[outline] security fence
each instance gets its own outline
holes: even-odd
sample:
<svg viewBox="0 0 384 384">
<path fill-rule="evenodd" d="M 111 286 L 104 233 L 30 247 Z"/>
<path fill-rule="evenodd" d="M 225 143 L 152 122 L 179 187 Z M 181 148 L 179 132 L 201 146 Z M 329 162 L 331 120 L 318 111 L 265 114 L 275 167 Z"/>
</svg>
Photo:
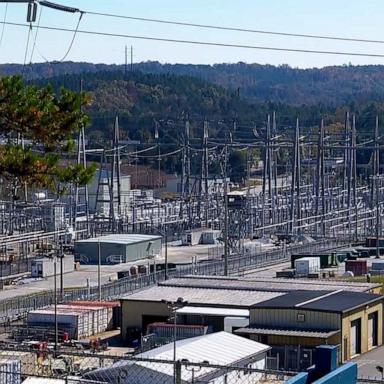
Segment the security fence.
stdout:
<svg viewBox="0 0 384 384">
<path fill-rule="evenodd" d="M 111 300 L 119 298 L 122 295 L 132 293 L 155 284 L 168 278 L 190 275 L 196 275 L 219 276 L 224 274 L 225 263 L 224 260 L 213 260 L 203 263 L 197 263 L 181 266 L 176 269 L 169 269 L 167 276 L 164 270 L 133 278 L 129 277 L 124 278 L 102 285 L 100 289 L 96 286 L 72 289 L 65 289 L 64 297 L 60 297 L 60 292 L 57 293 L 59 302 L 65 302 L 79 300 Z M 344 246 L 349 243 L 347 240 L 339 239 L 324 239 L 319 241 L 303 244 L 295 244 L 282 248 L 261 253 L 248 253 L 241 255 L 231 255 L 228 261 L 228 271 L 230 275 L 240 275 L 245 271 L 273 265 L 284 262 L 289 260 L 290 255 L 296 253 L 310 253 L 333 249 Z M 51 305 L 54 303 L 54 293 L 51 289 L 43 292 L 20 296 L 1 301 L 0 304 L 0 325 L 8 325 L 11 321 L 23 318 L 31 310 Z"/>
<path fill-rule="evenodd" d="M 244 384 L 267 383 L 283 383 L 296 373 L 290 372 L 268 370 L 264 369 L 264 360 L 255 361 L 250 358 L 242 364 L 230 365 L 222 365 L 209 362 L 193 362 L 186 360 L 178 360 L 178 361 L 142 358 L 131 356 L 118 356 L 111 354 L 102 354 L 86 352 L 35 350 L 24 348 L 1 347 L 0 352 L 0 384 L 19 384 L 25 379 L 33 377 L 38 378 L 53 378 L 61 380 L 57 382 L 76 384 L 84 383 L 95 384 L 99 383 L 118 384 L 163 384 L 180 383 Z"/>
</svg>

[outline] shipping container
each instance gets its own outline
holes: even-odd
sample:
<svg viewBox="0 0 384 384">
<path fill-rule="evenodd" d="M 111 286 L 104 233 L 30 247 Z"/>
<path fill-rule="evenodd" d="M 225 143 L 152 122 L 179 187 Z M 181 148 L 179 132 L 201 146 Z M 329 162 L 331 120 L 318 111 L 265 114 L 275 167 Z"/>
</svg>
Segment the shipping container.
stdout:
<svg viewBox="0 0 384 384">
<path fill-rule="evenodd" d="M 201 232 L 199 231 L 185 231 L 181 236 L 181 241 L 183 246 L 191 246 L 199 244 L 201 236 Z"/>
<path fill-rule="evenodd" d="M 206 245 L 213 244 L 217 244 L 219 239 L 221 235 L 221 231 L 217 230 L 212 230 L 210 231 L 203 231 L 201 234 L 200 240 L 200 244 L 204 244 Z"/>
<path fill-rule="evenodd" d="M 199 336 L 209 333 L 208 332 L 209 327 L 205 325 L 186 325 L 176 324 L 176 331 L 177 339 L 181 339 Z M 159 338 L 167 338 L 172 339 L 174 335 L 175 328 L 174 324 L 157 322 L 148 325 L 147 330 L 147 334 L 155 334 Z"/>
<path fill-rule="evenodd" d="M 108 329 L 109 323 L 113 325 L 113 310 L 106 307 L 94 306 L 58 305 L 57 308 L 57 320 L 59 325 L 59 329 L 68 333 L 71 339 L 77 339 L 86 338 L 104 332 Z M 54 327 L 55 317 L 54 307 L 49 307 L 43 309 L 31 311 L 28 313 L 27 322 L 29 326 L 44 326 Z"/>
<path fill-rule="evenodd" d="M 359 276 L 366 275 L 368 271 L 367 268 L 367 261 L 365 260 L 347 260 L 345 263 L 345 271 L 348 272 L 352 272 L 354 276 Z"/>
<path fill-rule="evenodd" d="M 320 271 L 320 258 L 316 257 L 307 257 L 303 258 L 300 258 L 295 260 L 295 267 L 296 275 L 300 275 L 307 276 L 310 274 L 316 273 Z"/>
<path fill-rule="evenodd" d="M 328 253 L 326 254 L 297 254 L 291 255 L 291 268 L 295 268 L 295 260 L 302 258 L 319 258 L 320 260 L 320 267 L 323 268 L 327 268 L 334 267 L 338 266 L 339 262 L 336 254 L 334 253 Z"/>
<path fill-rule="evenodd" d="M 54 275 L 54 268 L 55 258 L 43 258 L 39 259 L 33 261 L 31 265 L 31 276 L 35 278 L 41 277 L 42 278 L 52 276 Z M 60 258 L 56 259 L 56 271 L 57 275 L 61 274 L 61 266 L 63 266 L 63 273 L 73 272 L 75 268 L 74 259 L 74 255 L 65 255 L 62 260 Z"/>
<path fill-rule="evenodd" d="M 367 237 L 365 243 L 366 247 L 376 247 L 377 242 L 377 238 L 375 237 Z M 380 248 L 384 248 L 384 238 L 380 237 L 382 238 L 379 238 L 379 246 Z"/>
<path fill-rule="evenodd" d="M 372 260 L 372 265 L 371 269 L 374 271 L 384 271 L 384 260 L 374 260 L 373 262 Z"/>
<path fill-rule="evenodd" d="M 69 305 L 83 307 L 95 307 L 93 306 L 105 308 L 107 311 L 107 330 L 112 330 L 118 327 L 120 323 L 120 313 L 121 315 L 120 306 L 120 302 L 116 301 L 109 301 L 111 302 L 103 301 L 75 301 L 68 303 Z"/>
</svg>

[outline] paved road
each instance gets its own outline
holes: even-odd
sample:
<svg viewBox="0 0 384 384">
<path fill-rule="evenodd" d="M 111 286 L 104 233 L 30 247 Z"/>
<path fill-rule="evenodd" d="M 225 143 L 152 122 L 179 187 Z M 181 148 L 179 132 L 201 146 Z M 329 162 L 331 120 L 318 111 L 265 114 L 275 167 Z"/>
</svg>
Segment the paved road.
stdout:
<svg viewBox="0 0 384 384">
<path fill-rule="evenodd" d="M 45 291 L 54 287 L 54 277 L 49 277 L 38 280 L 34 280 L 28 279 L 23 281 L 29 282 L 22 285 L 16 285 L 6 286 L 4 290 L 0 292 L 0 301 L 2 300 Z M 200 245 L 188 247 L 168 247 L 168 263 L 191 263 L 192 257 L 196 256 L 198 261 L 202 261 L 208 259 L 208 248 L 213 246 Z M 97 265 L 81 265 L 80 270 L 64 274 L 64 287 L 69 288 L 73 287 L 82 288 L 87 286 L 87 278 L 90 278 L 90 286 L 97 286 L 98 282 L 98 269 Z M 101 266 L 101 285 L 117 279 L 117 272 L 127 270 L 132 265 L 154 263 L 154 260 L 145 259 L 139 261 L 114 265 L 105 265 Z M 156 258 L 156 263 L 164 263 L 164 257 L 160 256 Z M 60 277 L 57 277 L 57 286 L 60 287 Z"/>
<path fill-rule="evenodd" d="M 358 377 L 363 378 L 378 379 L 378 380 L 382 379 L 381 374 L 377 371 L 376 366 L 384 366 L 384 346 L 383 346 L 364 354 L 352 360 L 358 364 Z"/>
</svg>

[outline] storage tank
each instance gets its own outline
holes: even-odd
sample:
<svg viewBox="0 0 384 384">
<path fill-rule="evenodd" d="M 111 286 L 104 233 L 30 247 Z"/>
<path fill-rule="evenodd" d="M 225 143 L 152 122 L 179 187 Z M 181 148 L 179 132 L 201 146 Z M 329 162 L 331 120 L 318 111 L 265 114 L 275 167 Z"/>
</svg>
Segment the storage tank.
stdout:
<svg viewBox="0 0 384 384">
<path fill-rule="evenodd" d="M 367 268 L 367 261 L 365 260 L 347 260 L 345 263 L 345 271 L 348 272 L 352 272 L 354 276 L 359 276 L 366 275 L 368 271 Z"/>
<path fill-rule="evenodd" d="M 320 258 L 316 257 L 303 257 L 305 258 L 296 259 L 295 261 L 295 265 L 296 275 L 308 276 L 310 274 L 315 273 L 320 271 Z"/>
</svg>

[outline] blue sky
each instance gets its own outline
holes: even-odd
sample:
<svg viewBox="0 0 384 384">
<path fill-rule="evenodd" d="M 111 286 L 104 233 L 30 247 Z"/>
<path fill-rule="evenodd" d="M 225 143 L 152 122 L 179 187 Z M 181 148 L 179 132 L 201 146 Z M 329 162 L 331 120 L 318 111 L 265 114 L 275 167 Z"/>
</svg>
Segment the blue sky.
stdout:
<svg viewBox="0 0 384 384">
<path fill-rule="evenodd" d="M 161 0 L 52 0 L 59 3 L 90 11 L 112 13 L 132 16 L 175 20 L 197 23 L 286 32 L 331 35 L 371 39 L 384 39 L 382 24 L 384 5 L 383 0 L 332 0 L 314 1 L 310 0 Z M 373 58 L 278 52 L 217 47 L 208 47 L 145 41 L 133 39 L 104 37 L 79 34 L 67 59 L 75 61 L 85 61 L 99 63 L 124 63 L 124 45 L 134 46 L 134 62 L 152 60 L 170 63 L 199 63 L 203 64 L 243 62 L 251 63 L 288 64 L 294 67 L 321 67 L 329 65 L 358 64 L 384 64 L 384 58 Z M 384 44 L 370 44 L 329 41 L 202 29 L 182 27 L 108 18 L 85 14 L 80 25 L 80 29 L 137 35 L 190 40 L 200 40 L 224 43 L 295 48 L 373 53 L 384 54 Z M 72 33 L 39 30 L 32 62 L 42 62 L 44 57 L 49 60 L 60 60 L 64 55 L 72 38 Z M 28 30 L 20 27 L 6 26 L 0 48 L 0 63 L 13 62 L 22 63 L 24 59 Z M 41 25 L 74 28 L 77 23 L 78 15 L 67 14 L 44 8 L 41 17 Z M 24 23 L 26 18 L 26 4 L 8 4 L 7 21 Z M 4 19 L 5 4 L 0 4 L 0 20 Z M 32 38 L 30 48 L 33 44 Z"/>
</svg>

